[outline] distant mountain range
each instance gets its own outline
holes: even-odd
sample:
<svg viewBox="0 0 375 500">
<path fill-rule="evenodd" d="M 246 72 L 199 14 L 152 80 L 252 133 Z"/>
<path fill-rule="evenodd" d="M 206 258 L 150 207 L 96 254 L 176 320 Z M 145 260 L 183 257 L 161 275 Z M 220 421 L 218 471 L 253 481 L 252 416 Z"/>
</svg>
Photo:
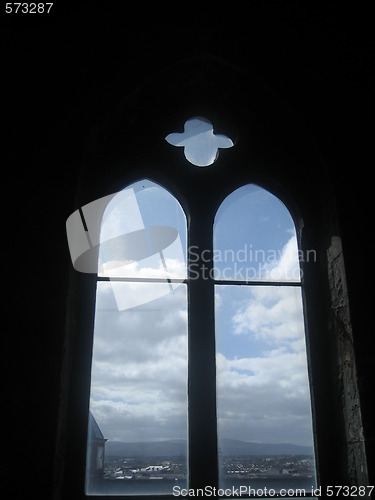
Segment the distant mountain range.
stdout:
<svg viewBox="0 0 375 500">
<path fill-rule="evenodd" d="M 107 458 L 110 457 L 116 458 L 117 457 L 143 457 L 147 456 L 152 457 L 173 457 L 186 455 L 187 445 L 186 440 L 166 440 L 164 441 L 142 442 L 129 442 L 107 441 L 105 445 L 105 454 Z"/>
<path fill-rule="evenodd" d="M 247 442 L 231 439 L 223 439 L 221 443 L 220 450 L 223 455 L 290 455 L 312 455 L 313 451 L 312 446 L 303 446 L 287 443 L 275 444 L 265 443 Z"/>
<path fill-rule="evenodd" d="M 107 458 L 136 457 L 173 457 L 186 455 L 187 444 L 185 440 L 165 440 L 167 441 L 147 442 L 130 442 L 106 441 L 106 454 Z M 232 455 L 237 456 L 282 455 L 313 455 L 312 447 L 308 446 L 301 446 L 288 443 L 276 444 L 249 442 L 231 439 L 223 439 L 221 442 L 220 451 L 224 456 L 228 456 Z"/>
</svg>

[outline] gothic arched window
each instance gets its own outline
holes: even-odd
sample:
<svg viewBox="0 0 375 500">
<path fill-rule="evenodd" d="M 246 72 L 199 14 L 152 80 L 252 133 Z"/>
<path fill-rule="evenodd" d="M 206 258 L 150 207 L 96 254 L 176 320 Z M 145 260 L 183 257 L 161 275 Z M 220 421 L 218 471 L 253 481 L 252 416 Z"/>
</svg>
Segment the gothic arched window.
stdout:
<svg viewBox="0 0 375 500">
<path fill-rule="evenodd" d="M 181 111 L 129 116 L 126 130 L 103 132 L 97 151 L 97 165 L 87 174 L 77 209 L 67 221 L 69 248 L 76 272 L 67 323 L 69 352 L 66 373 L 72 368 L 68 411 L 64 405 L 68 432 L 64 482 L 65 498 L 81 498 L 85 480 L 87 495 L 157 496 L 162 499 L 191 492 L 197 496 L 231 487 L 256 485 L 260 488 L 304 490 L 307 496 L 314 496 L 313 488 L 334 484 L 361 484 L 367 479 L 363 444 L 350 441 L 354 425 L 359 433 L 361 421 L 352 344 L 348 340 L 349 311 L 342 252 L 329 187 L 325 191 L 300 179 L 301 167 L 314 173 L 318 160 L 311 152 L 310 143 L 294 124 L 286 133 L 281 126 L 286 121 L 291 127 L 291 118 L 282 112 L 273 126 L 263 107 L 249 111 L 226 89 L 204 108 L 211 119 L 196 117 L 181 121 Z M 221 123 L 215 105 L 229 95 Z M 269 112 L 276 121 L 277 113 L 271 101 Z M 105 174 L 109 160 L 112 175 Z M 242 96 L 251 94 L 247 86 Z"/>
<path fill-rule="evenodd" d="M 300 262 L 294 221 L 284 204 L 269 192 L 253 184 L 244 185 L 227 196 L 219 207 L 209 235 L 194 234 L 194 229 L 204 217 L 190 212 L 188 230 L 185 214 L 177 199 L 158 184 L 145 179 L 131 184 L 107 200 L 100 225 L 96 302 L 90 396 L 90 411 L 106 440 L 103 470 L 92 469 L 92 460 L 87 461 L 86 494 L 167 494 L 193 485 L 198 453 L 203 456 L 201 433 L 211 440 L 211 462 L 216 464 L 219 488 L 246 486 L 251 473 L 259 480 L 259 487 L 290 488 L 296 485 L 311 489 L 315 484 L 314 448 L 301 290 Z M 209 167 L 216 160 L 219 148 L 234 145 L 226 136 L 216 136 L 206 119 L 189 120 L 184 134 L 169 134 L 167 141 L 184 147 L 186 157 L 194 166 Z M 280 475 L 278 485 L 258 472 L 266 470 L 267 474 L 289 468 L 296 472 L 297 481 L 290 475 Z M 89 439 L 87 457 L 92 457 L 94 444 Z"/>
<path fill-rule="evenodd" d="M 310 491 L 315 482 L 314 444 L 304 322 L 300 260 L 304 257 L 299 251 L 294 221 L 284 204 L 265 189 L 253 184 L 248 184 L 234 191 L 222 202 L 215 217 L 214 234 L 216 360 L 217 381 L 219 469 L 219 483 L 222 488 L 245 487 L 250 475 L 258 487 L 295 489 L 302 487 Z M 275 480 L 279 471 L 294 469 L 295 475 L 281 475 Z"/>
<path fill-rule="evenodd" d="M 93 461 L 87 460 L 86 473 L 86 494 L 103 493 L 103 484 L 98 484 L 103 477 L 108 480 L 105 490 L 127 494 L 152 493 L 155 483 L 148 480 L 151 475 L 159 477 L 161 473 L 181 476 L 180 486 L 187 487 L 187 338 L 186 243 L 186 217 L 179 203 L 170 193 L 157 184 L 145 179 L 132 184 L 111 198 L 104 211 L 101 221 L 92 367 L 91 373 L 90 410 L 106 439 L 105 452 L 105 465 L 99 473 L 92 467 Z M 174 461 L 177 454 L 183 460 L 179 466 L 160 463 L 160 456 L 167 462 L 169 453 Z M 87 457 L 92 457 L 95 443 L 88 439 Z M 140 479 L 135 482 L 128 480 L 133 477 Z M 155 466 L 152 457 L 158 462 Z M 169 483 L 164 492 L 168 492 Z"/>
</svg>

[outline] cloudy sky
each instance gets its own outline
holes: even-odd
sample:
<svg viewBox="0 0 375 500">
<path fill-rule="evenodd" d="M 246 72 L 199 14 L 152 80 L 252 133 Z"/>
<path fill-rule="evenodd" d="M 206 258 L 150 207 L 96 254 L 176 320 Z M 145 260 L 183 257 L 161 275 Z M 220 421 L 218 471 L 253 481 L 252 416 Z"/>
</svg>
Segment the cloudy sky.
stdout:
<svg viewBox="0 0 375 500">
<path fill-rule="evenodd" d="M 106 281 L 98 282 L 90 407 L 107 440 L 144 441 L 187 437 L 187 293 L 185 283 L 143 283 Z M 217 385 L 219 437 L 271 443 L 285 442 L 308 445 L 312 443 L 311 418 L 300 286 L 241 286 L 216 284 Z M 255 186 L 247 186 L 237 191 L 222 204 L 215 221 L 214 260 L 217 279 L 243 279 L 295 281 L 299 279 L 296 238 L 292 219 L 283 204 L 267 192 Z M 119 235 L 137 231 L 137 238 L 129 243 L 129 251 L 113 252 L 113 244 L 103 249 L 100 263 L 101 275 L 118 276 L 186 278 L 186 236 L 185 217 L 180 206 L 166 191 L 147 181 L 138 183 L 113 200 L 106 210 L 102 228 L 102 241 L 114 239 Z M 156 225 L 172 227 L 175 231 L 157 236 L 143 228 Z M 137 261 L 131 253 L 145 245 L 152 257 Z"/>
</svg>

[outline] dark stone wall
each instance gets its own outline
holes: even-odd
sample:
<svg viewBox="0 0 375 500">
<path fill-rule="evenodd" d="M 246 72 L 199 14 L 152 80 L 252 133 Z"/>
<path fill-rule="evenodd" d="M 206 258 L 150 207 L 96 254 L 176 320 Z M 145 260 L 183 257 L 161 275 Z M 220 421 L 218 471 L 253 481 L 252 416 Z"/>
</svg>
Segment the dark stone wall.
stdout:
<svg viewBox="0 0 375 500">
<path fill-rule="evenodd" d="M 350 363 L 356 363 L 361 410 L 370 484 L 374 484 L 374 448 L 373 361 L 371 288 L 373 252 L 372 245 L 372 212 L 374 40 L 369 13 L 364 6 L 345 6 L 340 2 L 325 2 L 323 7 L 279 3 L 248 7 L 246 14 L 234 13 L 219 24 L 200 17 L 185 25 L 173 19 L 148 26 L 137 15 L 96 7 L 70 6 L 68 1 L 63 7 L 55 4 L 50 17 L 36 18 L 5 15 L 1 17 L 2 115 L 3 263 L 3 311 L 5 315 L 3 326 L 3 431 L 6 441 L 4 448 L 3 484 L 14 484 L 12 499 L 23 498 L 32 491 L 42 498 L 52 498 L 54 480 L 61 472 L 54 468 L 56 444 L 59 440 L 59 420 L 66 397 L 69 365 L 62 362 L 67 351 L 66 328 L 74 318 L 66 321 L 69 278 L 71 267 L 65 232 L 65 221 L 76 207 L 76 192 L 90 177 L 91 159 L 100 155 L 98 137 L 107 141 L 114 114 L 123 109 L 132 110 L 129 119 L 139 126 L 139 107 L 146 108 L 152 125 L 176 118 L 170 110 L 168 116 L 162 111 L 170 106 L 165 89 L 161 102 L 150 91 L 154 81 L 163 81 L 161 75 L 176 67 L 169 95 L 183 100 L 196 80 L 214 71 L 213 60 L 224 62 L 232 85 L 250 76 L 289 108 L 311 139 L 311 156 L 320 155 L 321 167 L 293 172 L 314 189 L 322 210 L 328 205 L 323 193 L 327 183 L 331 186 L 337 208 L 334 217 L 341 234 L 351 318 L 350 330 L 353 337 Z M 257 95 L 233 99 L 239 107 L 256 106 Z M 264 108 L 262 135 L 272 117 L 272 108 Z M 275 137 L 273 147 L 283 150 L 285 141 Z M 223 103 L 232 101 L 221 84 Z M 193 75 L 185 75 L 184 67 L 196 68 Z M 257 143 L 257 130 L 254 124 L 252 142 Z M 290 136 L 288 145 L 291 156 L 294 137 Z M 149 102 L 138 102 L 142 95 L 148 96 Z M 322 248 L 329 248 L 331 242 L 322 242 Z M 101 181 L 97 171 L 91 178 Z M 348 411 L 359 411 L 348 404 Z M 188 67 L 186 60 L 197 61 Z M 327 207 L 327 218 L 333 214 Z M 199 101 L 204 106 L 203 92 Z M 130 146 L 136 151 L 139 144 Z"/>
</svg>

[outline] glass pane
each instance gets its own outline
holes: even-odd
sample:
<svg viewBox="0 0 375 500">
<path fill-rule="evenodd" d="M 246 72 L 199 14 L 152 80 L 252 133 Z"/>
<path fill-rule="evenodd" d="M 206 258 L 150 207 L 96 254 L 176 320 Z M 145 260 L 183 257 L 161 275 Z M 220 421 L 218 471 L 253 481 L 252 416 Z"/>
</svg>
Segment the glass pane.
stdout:
<svg viewBox="0 0 375 500">
<path fill-rule="evenodd" d="M 312 420 L 305 340 L 301 290 L 299 286 L 256 286 L 216 285 L 215 290 L 217 382 L 218 438 L 220 487 L 227 488 L 251 487 L 257 490 L 266 488 L 278 491 L 282 488 L 290 489 L 305 488 L 307 494 L 315 484 L 315 465 L 313 447 Z"/>
<path fill-rule="evenodd" d="M 145 180 L 133 184 L 113 197 L 106 207 L 101 222 L 98 276 L 108 278 L 97 283 L 97 290 L 92 363 L 86 474 L 86 494 L 128 495 L 171 493 L 174 485 L 186 486 L 187 479 L 187 297 L 185 280 L 186 276 L 186 217 L 180 205 L 170 193 L 153 182 Z"/>
<path fill-rule="evenodd" d="M 187 303 L 186 283 L 177 288 L 164 295 L 154 290 L 165 285 L 158 283 L 145 283 L 111 282 L 98 282 L 96 308 L 92 365 L 90 404 L 90 416 L 86 476 L 86 494 L 171 494 L 175 485 L 185 488 L 187 481 Z M 119 311 L 113 287 L 117 296 L 140 295 L 147 297 L 160 296 L 135 307 Z"/>
<path fill-rule="evenodd" d="M 120 192 L 111 200 L 106 209 L 103 216 L 100 235 L 99 276 L 141 278 L 186 279 L 186 218 L 181 206 L 169 192 L 160 186 L 148 180 L 144 180 L 135 183 Z"/>
<path fill-rule="evenodd" d="M 250 184 L 238 189 L 226 198 L 219 208 L 215 218 L 214 231 L 214 260 L 215 278 L 220 280 L 253 281 L 263 280 L 270 281 L 300 281 L 299 258 L 295 228 L 293 220 L 289 212 L 283 203 L 272 194 L 256 185 Z"/>
</svg>

